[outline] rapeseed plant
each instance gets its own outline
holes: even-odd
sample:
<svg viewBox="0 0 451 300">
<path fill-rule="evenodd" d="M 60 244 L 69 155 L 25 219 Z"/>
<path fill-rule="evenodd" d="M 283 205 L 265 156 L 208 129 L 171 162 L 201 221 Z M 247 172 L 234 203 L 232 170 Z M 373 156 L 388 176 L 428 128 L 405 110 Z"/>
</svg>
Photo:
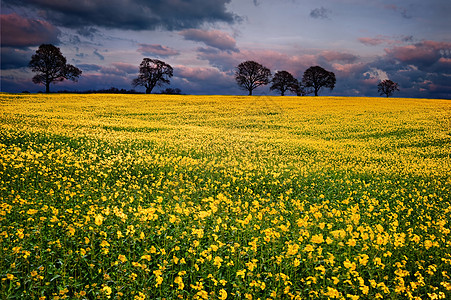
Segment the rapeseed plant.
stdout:
<svg viewBox="0 0 451 300">
<path fill-rule="evenodd" d="M 302 299 L 308 298 L 341 299 L 443 299 L 451 297 L 451 203 L 450 102 L 443 100 L 320 97 L 273 97 L 122 95 L 2 95 L 0 113 L 0 194 L 1 298 L 42 299 Z"/>
</svg>

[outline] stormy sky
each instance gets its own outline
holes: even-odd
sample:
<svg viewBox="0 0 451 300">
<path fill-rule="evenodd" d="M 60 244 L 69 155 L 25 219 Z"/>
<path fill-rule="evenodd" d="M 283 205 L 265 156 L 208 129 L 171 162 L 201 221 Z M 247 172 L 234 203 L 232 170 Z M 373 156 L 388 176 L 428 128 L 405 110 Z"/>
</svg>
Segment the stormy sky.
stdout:
<svg viewBox="0 0 451 300">
<path fill-rule="evenodd" d="M 323 90 L 320 95 L 365 96 L 377 96 L 377 83 L 385 79 L 391 79 L 399 84 L 401 91 L 394 95 L 401 97 L 432 98 L 451 98 L 451 1 L 447 0 L 371 0 L 108 0 L 2 0 L 1 15 L 1 92 L 43 91 L 44 87 L 32 83 L 33 74 L 26 66 L 40 44 L 49 43 L 58 46 L 69 62 L 82 70 L 83 74 L 77 83 L 67 81 L 50 86 L 52 91 L 106 89 L 112 87 L 131 89 L 131 81 L 138 75 L 138 66 L 144 57 L 161 59 L 174 67 L 174 76 L 169 87 L 178 88 L 189 94 L 248 94 L 238 87 L 234 79 L 235 68 L 241 61 L 254 60 L 269 68 L 273 72 L 287 70 L 300 80 L 307 67 L 318 65 L 336 74 L 337 82 L 334 91 Z M 256 89 L 253 94 L 272 94 L 267 86 Z"/>
</svg>

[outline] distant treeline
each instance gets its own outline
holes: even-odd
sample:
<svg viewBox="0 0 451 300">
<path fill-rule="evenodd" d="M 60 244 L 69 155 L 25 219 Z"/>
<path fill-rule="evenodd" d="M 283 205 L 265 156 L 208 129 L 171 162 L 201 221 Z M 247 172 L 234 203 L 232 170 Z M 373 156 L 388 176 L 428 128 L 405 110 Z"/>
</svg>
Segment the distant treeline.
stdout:
<svg viewBox="0 0 451 300">
<path fill-rule="evenodd" d="M 59 93 L 80 94 L 103 94 L 101 93 L 108 94 L 145 94 L 142 92 L 140 92 L 133 89 L 129 90 L 123 89 L 119 89 L 115 87 L 112 87 L 108 89 L 90 90 L 82 91 L 78 91 L 60 90 L 55 93 Z M 182 93 L 180 89 L 178 88 L 165 88 L 167 89 L 161 91 L 160 94 L 166 94 L 181 95 Z M 21 93 L 31 93 L 28 91 L 24 91 Z M 43 92 L 39 92 L 37 93 L 41 93 Z"/>
</svg>

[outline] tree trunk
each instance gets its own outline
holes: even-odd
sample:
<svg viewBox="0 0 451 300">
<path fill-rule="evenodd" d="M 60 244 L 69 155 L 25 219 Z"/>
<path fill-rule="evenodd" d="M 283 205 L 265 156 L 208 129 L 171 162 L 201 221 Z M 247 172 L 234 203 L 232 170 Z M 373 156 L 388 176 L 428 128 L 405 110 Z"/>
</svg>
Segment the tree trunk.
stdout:
<svg viewBox="0 0 451 300">
<path fill-rule="evenodd" d="M 50 82 L 46 82 L 45 86 L 46 84 L 46 93 L 49 93 L 50 92 L 49 88 Z"/>
<path fill-rule="evenodd" d="M 284 96 L 285 95 L 285 91 L 283 89 L 281 92 L 281 96 Z"/>
<path fill-rule="evenodd" d="M 249 96 L 253 96 L 252 95 L 253 90 L 251 89 L 249 89 Z"/>
<path fill-rule="evenodd" d="M 152 90 L 152 88 L 148 87 L 146 87 L 146 94 L 150 94 Z"/>
<path fill-rule="evenodd" d="M 318 91 L 315 87 L 315 96 L 318 96 Z"/>
</svg>

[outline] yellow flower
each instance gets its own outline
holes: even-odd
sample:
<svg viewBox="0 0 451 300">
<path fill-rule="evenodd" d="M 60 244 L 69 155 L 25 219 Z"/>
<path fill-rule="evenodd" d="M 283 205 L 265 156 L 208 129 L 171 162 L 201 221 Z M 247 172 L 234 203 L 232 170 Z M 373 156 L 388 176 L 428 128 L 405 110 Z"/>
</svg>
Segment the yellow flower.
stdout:
<svg viewBox="0 0 451 300">
<path fill-rule="evenodd" d="M 103 216 L 100 214 L 99 214 L 95 216 L 95 224 L 99 226 L 102 225 L 104 217 L 103 219 Z"/>
<path fill-rule="evenodd" d="M 236 272 L 236 276 L 241 276 L 243 278 L 245 277 L 246 269 L 242 269 L 244 270 L 239 270 Z"/>
<path fill-rule="evenodd" d="M 250 271 L 252 272 L 253 271 L 256 266 L 257 268 L 257 263 L 255 262 L 259 261 L 255 259 L 251 259 L 253 260 L 247 263 L 245 263 L 245 264 L 249 270 Z"/>
<path fill-rule="evenodd" d="M 300 248 L 298 244 L 290 244 L 288 245 L 287 256 L 292 255 L 298 254 L 297 253 L 299 249 Z"/>
<path fill-rule="evenodd" d="M 331 298 L 339 298 L 341 295 L 341 293 L 337 290 L 335 288 L 327 287 L 327 293 L 326 291 L 325 295 Z"/>
<path fill-rule="evenodd" d="M 433 242 L 430 240 L 425 240 L 424 245 L 424 246 L 427 250 L 433 246 Z"/>
<path fill-rule="evenodd" d="M 123 263 L 125 263 L 127 260 L 127 258 L 123 255 L 122 254 L 118 256 L 118 260 L 119 260 Z"/>
<path fill-rule="evenodd" d="M 324 242 L 324 239 L 322 234 L 315 234 L 317 235 L 313 235 L 311 239 L 312 244 L 313 243 L 320 244 Z"/>
<path fill-rule="evenodd" d="M 350 262 L 347 258 L 343 263 L 343 264 L 345 267 L 346 268 L 351 270 L 355 270 L 356 268 L 356 264 L 352 262 Z"/>
<path fill-rule="evenodd" d="M 221 257 L 217 256 L 214 258 L 214 262 L 213 264 L 218 267 L 218 270 L 221 266 L 221 262 L 222 264 L 223 260 Z"/>
<path fill-rule="evenodd" d="M 320 265 L 321 266 L 315 267 L 315 270 L 319 271 L 324 275 L 326 271 L 324 266 Z"/>
<path fill-rule="evenodd" d="M 359 262 L 360 264 L 365 266 L 367 263 L 369 259 L 369 256 L 365 254 L 363 254 L 359 256 Z"/>
<path fill-rule="evenodd" d="M 103 240 L 100 245 L 102 247 L 108 247 L 111 245 L 105 240 Z"/>
<path fill-rule="evenodd" d="M 178 289 L 183 290 L 184 286 L 183 280 L 182 277 L 178 276 L 176 276 L 174 280 L 174 283 L 178 284 Z"/>
<path fill-rule="evenodd" d="M 69 235 L 72 236 L 74 235 L 76 230 L 75 229 L 74 227 L 70 226 L 68 227 Z"/>
<path fill-rule="evenodd" d="M 222 288 L 219 292 L 219 294 L 218 299 L 223 300 L 227 299 L 227 292 L 223 289 Z"/>
<path fill-rule="evenodd" d="M 345 243 L 348 245 L 352 247 L 356 246 L 356 240 L 352 238 L 350 239 Z"/>
<path fill-rule="evenodd" d="M 102 290 L 103 294 L 104 293 L 109 299 L 112 292 L 112 289 L 108 286 L 104 286 Z"/>
<path fill-rule="evenodd" d="M 160 284 L 161 286 L 162 280 L 163 282 L 163 277 L 159 276 L 156 277 L 156 282 L 155 286 L 158 287 Z"/>
<path fill-rule="evenodd" d="M 142 254 L 141 259 L 149 261 L 151 260 L 151 256 L 149 255 L 143 255 Z"/>
<path fill-rule="evenodd" d="M 138 292 L 138 295 L 134 296 L 134 300 L 144 300 L 146 299 L 146 295 L 144 293 L 140 292 Z"/>
</svg>

